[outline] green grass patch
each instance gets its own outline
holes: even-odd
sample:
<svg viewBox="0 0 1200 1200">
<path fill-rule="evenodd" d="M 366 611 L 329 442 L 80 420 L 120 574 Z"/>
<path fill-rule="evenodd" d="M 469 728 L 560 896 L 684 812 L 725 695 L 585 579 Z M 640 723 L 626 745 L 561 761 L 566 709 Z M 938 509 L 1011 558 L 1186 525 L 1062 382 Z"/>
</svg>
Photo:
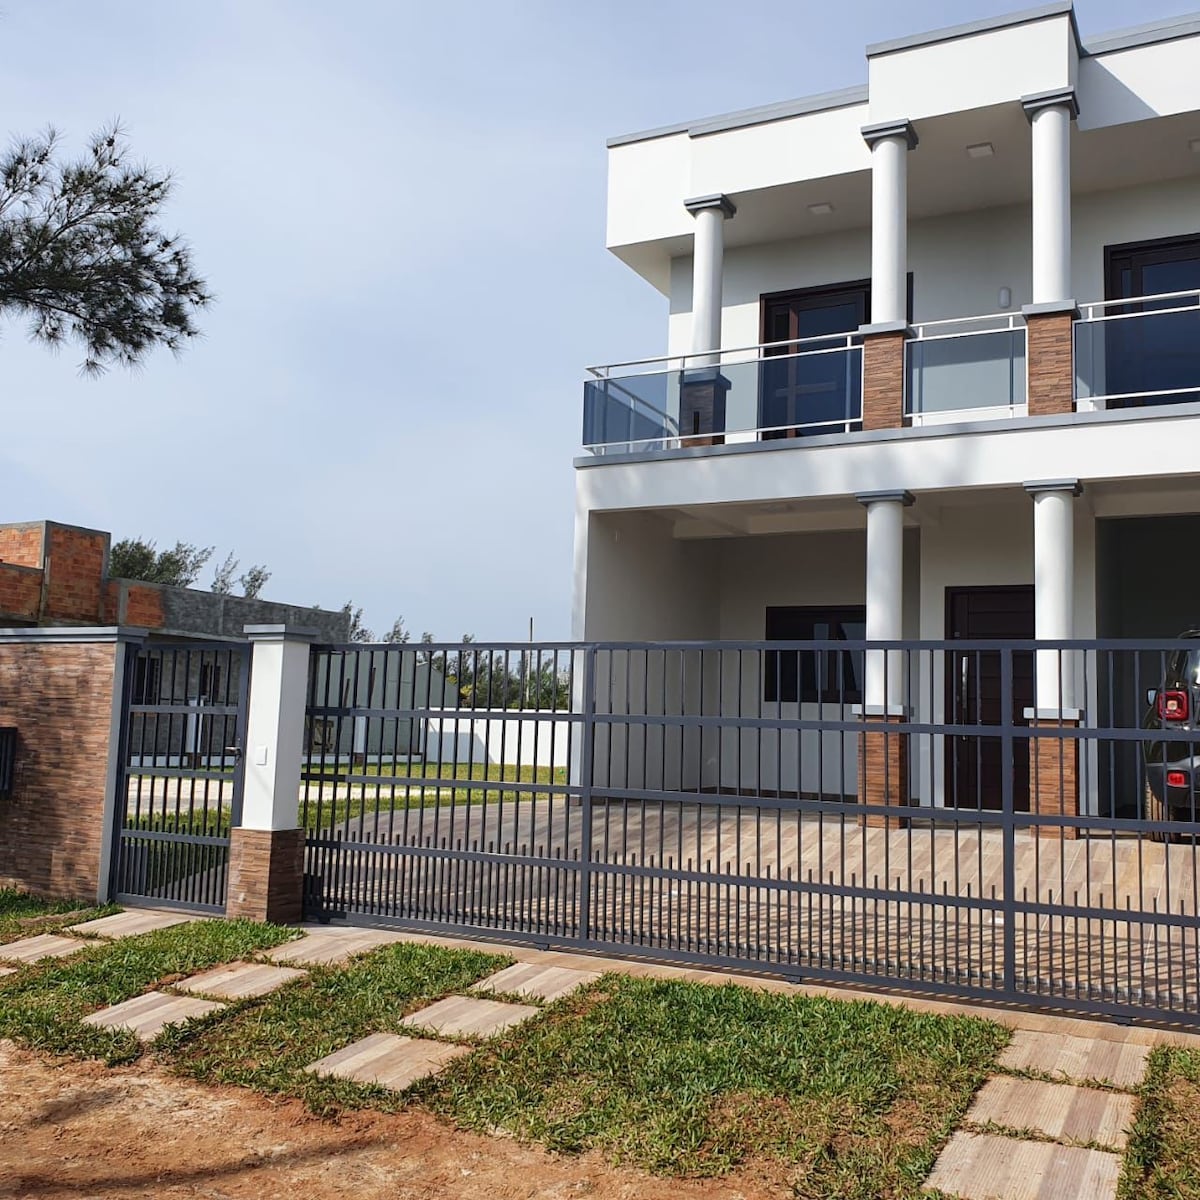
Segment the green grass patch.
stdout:
<svg viewBox="0 0 1200 1200">
<path fill-rule="evenodd" d="M 0 979 L 0 1038 L 8 1038 L 35 1049 L 78 1056 L 102 1058 L 111 1065 L 132 1060 L 141 1053 L 141 1045 L 131 1033 L 106 1031 L 82 1023 L 83 1016 L 155 988 L 178 981 L 187 975 L 264 950 L 296 936 L 290 929 L 241 920 L 192 922 L 117 941 L 98 943 L 69 958 L 47 960 Z"/>
<path fill-rule="evenodd" d="M 48 899 L 17 890 L 0 888 L 0 944 L 39 934 L 57 932 L 68 925 L 106 915 L 120 910 L 115 906 L 90 906 L 76 899 Z"/>
<path fill-rule="evenodd" d="M 263 998 L 245 1003 L 235 1013 L 214 1013 L 162 1037 L 159 1048 L 174 1058 L 174 1070 L 200 1081 L 250 1087 L 268 1093 L 299 1097 L 315 1112 L 325 1115 L 346 1107 L 371 1107 L 394 1111 L 406 1102 L 402 1096 L 385 1090 L 306 1074 L 303 1067 L 373 1032 L 399 1032 L 404 1016 L 448 994 L 464 992 L 480 979 L 509 964 L 512 959 L 491 954 L 410 943 L 397 943 L 378 949 L 339 968 L 313 967 L 305 978 Z"/>
<path fill-rule="evenodd" d="M 608 975 L 592 988 L 547 1009 L 541 1020 L 516 1028 L 504 1039 L 452 1064 L 442 1076 L 417 1087 L 430 1107 L 472 1129 L 505 1131 L 569 1153 L 598 1148 L 616 1160 L 658 1173 L 713 1177 L 750 1162 L 766 1162 L 786 1177 L 797 1197 L 852 1200 L 917 1197 L 931 1164 L 1010 1034 L 1004 1027 L 979 1018 L 931 1016 L 884 1004 L 781 995 L 732 985 L 721 987 Z"/>
<path fill-rule="evenodd" d="M 1155 1048 L 1149 1056 L 1147 1071 L 1139 1092 L 1139 1101 L 1118 1191 L 1119 1200 L 1200 1200 L 1200 1050 L 1165 1046 Z"/>
</svg>

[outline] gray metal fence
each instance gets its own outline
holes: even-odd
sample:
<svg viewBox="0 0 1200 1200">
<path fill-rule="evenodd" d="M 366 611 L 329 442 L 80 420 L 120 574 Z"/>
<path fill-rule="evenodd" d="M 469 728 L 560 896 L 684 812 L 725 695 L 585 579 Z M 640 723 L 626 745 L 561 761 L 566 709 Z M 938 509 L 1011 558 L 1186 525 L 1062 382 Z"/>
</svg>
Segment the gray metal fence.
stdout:
<svg viewBox="0 0 1200 1200">
<path fill-rule="evenodd" d="M 1200 1018 L 1200 933 L 1196 795 L 1200 641 L 1164 642 L 859 642 L 323 647 L 313 649 L 302 807 L 308 838 L 308 908 L 311 916 L 590 948 L 827 981 L 850 981 L 948 995 L 1195 1022 Z M 419 677 L 424 688 L 391 690 L 388 681 Z"/>
<path fill-rule="evenodd" d="M 249 644 L 151 644 L 128 654 L 123 686 L 111 893 L 116 898 L 205 912 L 224 912 L 227 894 L 230 829 L 240 821 L 244 740 L 250 669 Z"/>
</svg>

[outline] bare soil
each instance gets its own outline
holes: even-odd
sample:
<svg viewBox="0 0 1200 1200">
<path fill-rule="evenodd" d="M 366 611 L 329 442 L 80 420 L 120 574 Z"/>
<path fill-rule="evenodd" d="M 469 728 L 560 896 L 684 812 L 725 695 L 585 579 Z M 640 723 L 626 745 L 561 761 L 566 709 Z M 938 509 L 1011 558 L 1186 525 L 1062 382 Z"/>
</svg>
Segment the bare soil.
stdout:
<svg viewBox="0 0 1200 1200">
<path fill-rule="evenodd" d="M 434 1200 L 530 1200 L 584 1196 L 602 1200 L 671 1200 L 701 1197 L 723 1200 L 765 1200 L 788 1193 L 781 1180 L 752 1174 L 718 1180 L 661 1179 L 613 1166 L 597 1155 L 554 1156 L 536 1147 L 459 1131 L 419 1109 L 397 1114 L 349 1113 L 334 1121 L 317 1119 L 295 1101 L 276 1102 L 243 1089 L 205 1087 L 172 1077 L 148 1063 L 110 1070 L 97 1063 L 50 1060 L 0 1041 L 0 1198 L 203 1198 L 207 1200 L 302 1196 L 309 1200 Z"/>
</svg>

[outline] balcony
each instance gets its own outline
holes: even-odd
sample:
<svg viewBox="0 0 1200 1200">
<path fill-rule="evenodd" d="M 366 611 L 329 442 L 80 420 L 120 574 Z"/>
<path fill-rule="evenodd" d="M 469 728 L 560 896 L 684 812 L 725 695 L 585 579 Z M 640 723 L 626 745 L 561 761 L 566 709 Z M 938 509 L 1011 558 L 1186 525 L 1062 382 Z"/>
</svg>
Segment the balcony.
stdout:
<svg viewBox="0 0 1200 1200">
<path fill-rule="evenodd" d="M 1173 404 L 1200 400 L 1200 291 L 1190 291 L 1084 304 L 1076 323 L 1074 348 L 1077 410 L 1090 411 Z"/>
<path fill-rule="evenodd" d="M 583 443 L 593 454 L 626 453 L 853 432 L 862 428 L 862 340 L 856 333 L 729 349 L 706 354 L 642 360 L 589 369 L 593 378 L 585 383 Z"/>
</svg>

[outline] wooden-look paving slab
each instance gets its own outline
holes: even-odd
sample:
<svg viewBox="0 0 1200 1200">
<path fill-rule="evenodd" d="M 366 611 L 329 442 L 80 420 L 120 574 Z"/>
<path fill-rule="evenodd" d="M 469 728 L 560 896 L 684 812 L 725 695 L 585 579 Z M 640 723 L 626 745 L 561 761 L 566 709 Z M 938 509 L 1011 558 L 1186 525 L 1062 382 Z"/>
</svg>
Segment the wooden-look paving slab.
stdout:
<svg viewBox="0 0 1200 1200">
<path fill-rule="evenodd" d="M 178 990 L 227 999 L 243 999 L 265 995 L 293 980 L 304 977 L 306 972 L 300 969 L 259 963 L 235 962 L 193 976 L 176 985 Z"/>
<path fill-rule="evenodd" d="M 420 1079 L 437 1073 L 451 1060 L 470 1051 L 471 1047 L 385 1033 L 371 1035 L 309 1065 L 304 1070 L 322 1076 L 333 1076 L 359 1083 L 376 1084 L 399 1092 Z"/>
<path fill-rule="evenodd" d="M 477 990 L 516 994 L 548 1002 L 554 1001 L 599 978 L 600 972 L 589 971 L 527 963 L 517 963 L 483 980 L 476 986 Z"/>
<path fill-rule="evenodd" d="M 412 1014 L 404 1020 L 404 1025 L 451 1037 L 489 1037 L 536 1015 L 540 1010 L 533 1006 L 506 1003 L 475 997 L 450 996 Z"/>
<path fill-rule="evenodd" d="M 69 927 L 69 932 L 112 939 L 118 939 L 135 936 L 156 930 L 182 924 L 196 919 L 194 915 L 156 910 L 127 910 L 107 917 L 99 918 Z"/>
<path fill-rule="evenodd" d="M 315 965 L 333 965 L 341 963 L 353 956 L 368 952 L 382 946 L 403 940 L 400 935 L 382 930 L 354 930 L 347 929 L 334 932 L 311 932 L 299 940 L 286 943 L 268 952 L 265 956 L 275 963 L 305 963 Z"/>
<path fill-rule="evenodd" d="M 999 1075 L 989 1080 L 980 1090 L 965 1120 L 978 1124 L 992 1123 L 1014 1129 L 1034 1131 L 1056 1140 L 1098 1144 L 1120 1150 L 1124 1148 L 1133 1119 L 1135 1098 L 1132 1094 Z"/>
<path fill-rule="evenodd" d="M 63 957 L 87 948 L 89 943 L 80 939 L 51 934 L 43 934 L 0 945 L 0 961 L 12 962 L 25 964 L 37 962 L 41 959 Z"/>
<path fill-rule="evenodd" d="M 184 997 L 152 991 L 86 1016 L 83 1022 L 103 1028 L 131 1030 L 141 1041 L 152 1041 L 167 1024 L 185 1021 L 223 1007 L 220 1003 L 189 996 Z"/>
<path fill-rule="evenodd" d="M 1102 1151 L 989 1135 L 962 1132 L 955 1134 L 938 1159 L 924 1187 L 968 1200 L 1114 1200 L 1120 1169 L 1120 1156 Z"/>
<path fill-rule="evenodd" d="M 0 966 L 0 977 L 2 977 L 16 973 L 17 968 Z"/>
<path fill-rule="evenodd" d="M 1019 1030 L 999 1057 L 998 1065 L 1004 1069 L 1038 1071 L 1059 1079 L 1084 1081 L 1095 1080 L 1126 1089 L 1136 1088 L 1145 1074 L 1149 1046 L 1109 1042 L 1087 1038 Z"/>
</svg>

